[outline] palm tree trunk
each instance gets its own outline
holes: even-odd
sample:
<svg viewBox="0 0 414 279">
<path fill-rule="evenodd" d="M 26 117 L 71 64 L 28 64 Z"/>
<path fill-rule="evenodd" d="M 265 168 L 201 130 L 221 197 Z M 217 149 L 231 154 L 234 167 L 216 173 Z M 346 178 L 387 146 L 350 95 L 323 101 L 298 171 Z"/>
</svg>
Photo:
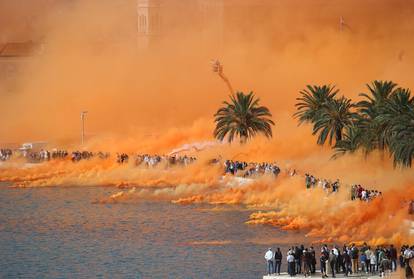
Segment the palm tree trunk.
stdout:
<svg viewBox="0 0 414 279">
<path fill-rule="evenodd" d="M 243 135 L 241 135 L 240 138 L 240 144 L 242 145 L 246 143 L 247 141 L 247 136 Z"/>
<path fill-rule="evenodd" d="M 342 128 L 336 128 L 335 135 L 336 139 L 336 143 L 337 142 L 342 140 Z"/>
<path fill-rule="evenodd" d="M 223 73 L 224 72 L 219 72 L 219 75 L 226 84 L 228 88 L 229 92 L 230 90 L 231 95 L 234 95 L 234 91 L 232 86 L 229 80 Z"/>
</svg>

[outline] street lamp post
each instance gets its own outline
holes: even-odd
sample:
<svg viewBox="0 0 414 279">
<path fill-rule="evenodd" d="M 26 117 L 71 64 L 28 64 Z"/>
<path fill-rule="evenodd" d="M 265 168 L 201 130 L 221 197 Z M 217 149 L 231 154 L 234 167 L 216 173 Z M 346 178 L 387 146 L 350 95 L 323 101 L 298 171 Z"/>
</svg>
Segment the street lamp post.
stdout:
<svg viewBox="0 0 414 279">
<path fill-rule="evenodd" d="M 81 142 L 82 146 L 84 144 L 85 130 L 85 119 L 86 115 L 88 112 L 86 111 L 82 111 L 81 114 Z"/>
</svg>

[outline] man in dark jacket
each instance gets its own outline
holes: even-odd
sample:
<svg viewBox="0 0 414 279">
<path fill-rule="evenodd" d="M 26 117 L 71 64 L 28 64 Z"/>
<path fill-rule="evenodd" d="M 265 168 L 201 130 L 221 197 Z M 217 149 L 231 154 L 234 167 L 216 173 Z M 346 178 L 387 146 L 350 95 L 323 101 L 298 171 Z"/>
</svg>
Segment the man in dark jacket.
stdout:
<svg viewBox="0 0 414 279">
<path fill-rule="evenodd" d="M 323 278 L 328 277 L 327 274 L 327 268 L 326 264 L 329 258 L 329 254 L 328 250 L 323 247 L 321 251 L 320 260 L 320 266 L 322 277 Z"/>
<path fill-rule="evenodd" d="M 276 274 L 280 275 L 281 264 L 282 258 L 282 254 L 280 250 L 280 248 L 277 248 L 275 252 L 274 259 L 275 259 L 274 272 Z"/>
<path fill-rule="evenodd" d="M 343 264 L 344 268 L 345 276 L 347 276 L 351 273 L 352 275 L 352 268 L 351 270 L 352 264 L 351 258 L 346 247 L 345 246 L 342 255 Z"/>
<path fill-rule="evenodd" d="M 397 267 L 397 252 L 396 248 L 392 245 L 391 245 L 389 250 L 390 258 L 390 259 L 392 263 L 392 270 L 395 271 L 396 271 Z"/>
<path fill-rule="evenodd" d="M 316 271 L 316 256 L 315 251 L 312 245 L 309 250 L 309 252 L 311 256 L 311 274 L 314 274 Z"/>
<path fill-rule="evenodd" d="M 333 279 L 334 278 L 336 277 L 335 274 L 336 265 L 337 261 L 337 256 L 335 254 L 333 249 L 332 249 L 329 256 L 329 262 L 331 269 Z"/>
<path fill-rule="evenodd" d="M 359 251 L 355 244 L 352 244 L 351 247 L 351 252 L 352 266 L 352 270 L 353 274 L 356 274 L 358 271 L 358 267 Z"/>
</svg>

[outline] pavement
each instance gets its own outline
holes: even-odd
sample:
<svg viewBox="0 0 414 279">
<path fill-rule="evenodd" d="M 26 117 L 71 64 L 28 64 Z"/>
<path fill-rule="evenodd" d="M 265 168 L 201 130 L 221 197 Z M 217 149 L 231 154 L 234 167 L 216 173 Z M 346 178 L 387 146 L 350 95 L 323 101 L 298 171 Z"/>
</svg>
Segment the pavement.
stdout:
<svg viewBox="0 0 414 279">
<path fill-rule="evenodd" d="M 374 278 L 376 279 L 381 278 L 378 273 L 375 275 L 363 273 L 361 272 L 362 273 L 353 274 L 348 276 L 348 277 L 346 275 L 342 273 L 336 274 L 336 278 L 340 279 L 344 278 L 350 278 L 367 279 Z M 273 274 L 275 275 L 265 275 L 264 274 L 263 279 L 284 279 L 291 278 L 291 277 L 288 273 L 284 272 L 279 275 Z M 292 278 L 322 278 L 321 272 L 317 272 L 309 277 L 305 277 L 303 274 L 299 274 L 293 277 Z M 394 273 L 390 273 L 386 274 L 384 278 L 402 278 L 399 272 L 392 272 Z M 327 277 L 332 279 L 332 276 Z"/>
</svg>

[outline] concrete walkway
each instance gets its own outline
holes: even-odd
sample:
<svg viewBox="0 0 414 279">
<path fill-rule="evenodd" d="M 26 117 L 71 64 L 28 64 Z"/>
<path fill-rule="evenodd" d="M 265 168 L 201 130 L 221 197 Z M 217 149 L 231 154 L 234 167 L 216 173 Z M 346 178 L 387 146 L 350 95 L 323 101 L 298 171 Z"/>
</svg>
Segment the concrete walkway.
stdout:
<svg viewBox="0 0 414 279">
<path fill-rule="evenodd" d="M 317 271 L 317 272 L 309 277 L 305 277 L 304 275 L 300 274 L 297 275 L 293 277 L 289 277 L 288 273 L 284 272 L 279 275 L 265 275 L 264 274 L 263 279 L 283 279 L 294 278 L 292 279 L 301 278 L 322 278 L 321 273 Z M 373 278 L 377 279 L 382 277 L 379 276 L 379 274 L 374 275 L 362 273 L 352 274 L 347 277 L 342 273 L 338 273 L 340 274 L 336 274 L 336 278 L 342 279 L 346 278 L 365 279 Z M 383 278 L 400 278 L 400 276 L 399 272 L 394 272 L 392 273 L 388 274 Z M 328 279 L 333 277 L 329 276 Z"/>
</svg>

